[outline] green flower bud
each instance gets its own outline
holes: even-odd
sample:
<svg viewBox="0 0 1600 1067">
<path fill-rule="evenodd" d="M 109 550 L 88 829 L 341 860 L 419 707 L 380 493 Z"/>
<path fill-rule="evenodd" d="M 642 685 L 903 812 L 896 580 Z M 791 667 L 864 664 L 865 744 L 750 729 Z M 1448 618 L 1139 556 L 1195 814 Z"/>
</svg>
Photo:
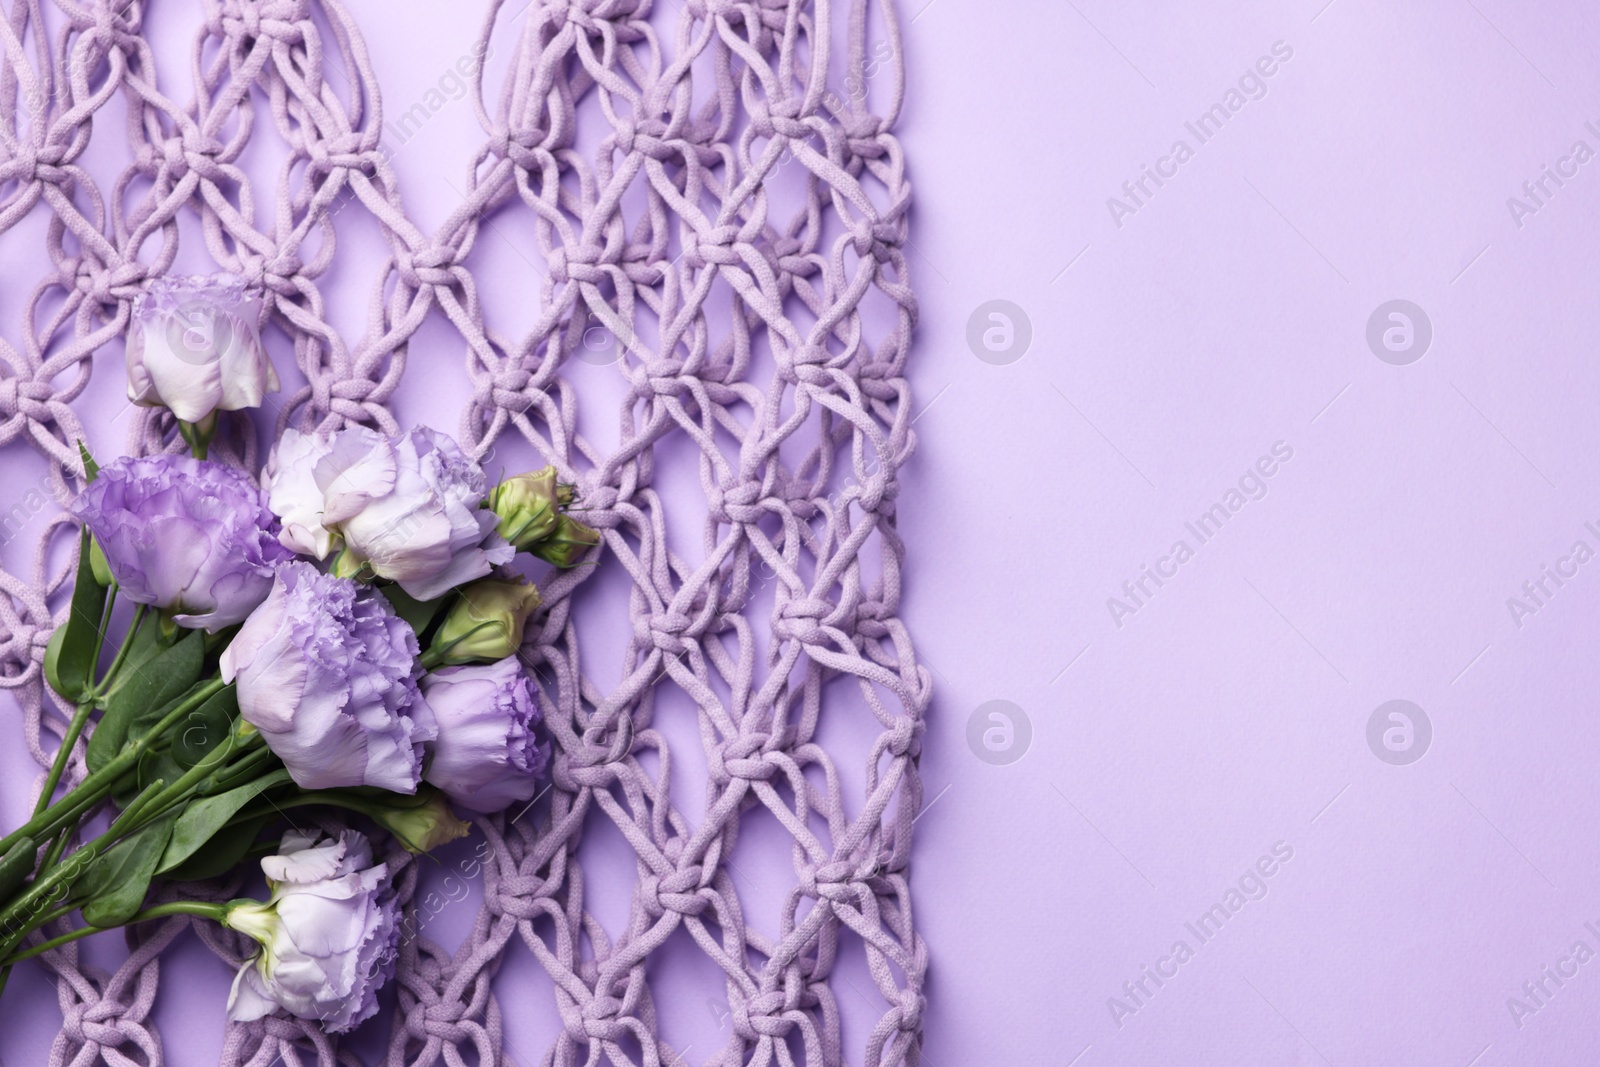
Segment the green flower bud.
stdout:
<svg viewBox="0 0 1600 1067">
<path fill-rule="evenodd" d="M 367 811 L 371 818 L 385 828 L 411 853 L 421 854 L 468 835 L 471 829 L 470 825 L 456 816 L 444 794 L 435 789 L 425 787 L 414 799 L 395 796 L 396 804 L 372 805 Z"/>
<path fill-rule="evenodd" d="M 91 557 L 91 569 L 96 583 L 105 588 L 109 588 L 115 582 L 110 570 L 109 563 L 102 548 L 97 540 L 91 537 L 90 541 Z"/>
<path fill-rule="evenodd" d="M 528 549 L 555 533 L 560 521 L 560 509 L 572 501 L 572 487 L 558 484 L 555 467 L 547 466 L 541 470 L 516 476 L 501 482 L 490 492 L 487 505 L 499 518 L 497 532 L 518 549 Z"/>
<path fill-rule="evenodd" d="M 565 515 L 561 515 L 555 531 L 549 536 L 530 549 L 532 554 L 560 568 L 573 568 L 587 550 L 601 542 L 600 532 Z"/>
<path fill-rule="evenodd" d="M 504 581 L 486 579 L 467 584 L 439 627 L 430 651 L 438 665 L 456 665 L 475 662 L 494 662 L 516 653 L 522 643 L 526 620 L 538 607 L 541 601 L 538 591 L 532 584 L 522 580 Z"/>
</svg>

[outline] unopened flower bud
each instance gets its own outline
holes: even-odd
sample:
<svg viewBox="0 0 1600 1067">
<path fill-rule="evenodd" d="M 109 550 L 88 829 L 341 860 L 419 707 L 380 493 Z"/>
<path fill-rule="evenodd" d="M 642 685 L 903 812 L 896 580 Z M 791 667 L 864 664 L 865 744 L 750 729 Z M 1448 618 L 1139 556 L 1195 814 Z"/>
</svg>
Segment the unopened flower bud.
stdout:
<svg viewBox="0 0 1600 1067">
<path fill-rule="evenodd" d="M 498 533 L 519 549 L 530 549 L 556 532 L 561 518 L 560 509 L 572 501 L 572 487 L 558 484 L 556 468 L 548 466 L 538 471 L 523 474 L 504 480 L 491 491 L 488 498 L 488 506 L 499 517 Z"/>
<path fill-rule="evenodd" d="M 531 548 L 532 554 L 560 568 L 572 568 L 587 550 L 600 543 L 601 537 L 598 531 L 575 520 L 566 515 L 562 515 L 553 534 Z"/>
<path fill-rule="evenodd" d="M 470 825 L 456 816 L 444 794 L 435 789 L 425 788 L 415 798 L 394 794 L 384 797 L 392 803 L 373 803 L 366 811 L 371 818 L 390 832 L 410 853 L 421 854 L 468 835 L 471 829 Z"/>
<path fill-rule="evenodd" d="M 480 580 L 461 588 L 461 595 L 447 614 L 434 639 L 432 649 L 439 664 L 454 665 L 478 662 L 493 662 L 515 654 L 522 644 L 525 622 L 541 603 L 537 588 L 525 581 Z"/>
</svg>

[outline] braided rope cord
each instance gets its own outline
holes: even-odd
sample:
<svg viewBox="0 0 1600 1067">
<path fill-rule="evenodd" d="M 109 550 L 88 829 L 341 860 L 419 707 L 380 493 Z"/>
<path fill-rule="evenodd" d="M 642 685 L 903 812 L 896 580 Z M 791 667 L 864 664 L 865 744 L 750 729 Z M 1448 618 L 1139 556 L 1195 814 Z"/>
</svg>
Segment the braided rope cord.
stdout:
<svg viewBox="0 0 1600 1067">
<path fill-rule="evenodd" d="M 520 944 L 551 977 L 561 1029 L 542 1064 L 687 1064 L 659 1035 L 650 961 L 681 930 L 723 975 L 729 1034 L 706 1064 L 915 1064 L 927 954 L 913 924 L 907 873 L 912 822 L 922 802 L 916 763 L 931 684 L 898 617 L 903 548 L 893 524 L 899 472 L 914 444 L 905 367 L 916 309 L 904 254 L 910 189 L 894 135 L 904 84 L 893 0 L 687 0 L 652 20 L 651 0 L 532 0 L 495 104 L 478 69 L 471 102 L 487 140 L 467 165 L 462 202 L 431 235 L 408 218 L 385 146 L 377 84 L 362 36 L 339 0 L 202 0 L 204 21 L 189 58 L 192 102 L 167 95 L 142 32 L 144 0 L 55 1 L 48 29 L 42 0 L 0 0 L 0 235 L 43 212 L 50 273 L 28 300 L 19 348 L 0 336 L 0 447 L 25 440 L 49 460 L 48 490 L 64 504 L 77 488 L 80 423 L 71 406 L 88 385 L 94 353 L 122 336 L 141 283 L 174 267 L 181 219 L 198 221 L 210 259 L 265 291 L 269 322 L 290 339 L 305 384 L 275 402 L 277 427 L 397 426 L 388 406 L 413 356 L 429 378 L 454 374 L 448 350 L 408 351 L 421 326 L 441 317 L 461 339 L 472 394 L 458 431 L 463 447 L 481 458 L 514 441 L 579 485 L 585 520 L 605 535 L 598 562 L 541 581 L 546 607 L 522 649 L 540 685 L 556 749 L 547 816 L 482 820 L 484 903 L 464 944 L 453 954 L 419 935 L 403 938 L 389 1065 L 511 1064 L 494 976 Z M 51 1064 L 162 1064 L 152 1019 L 162 951 L 189 926 L 231 966 L 248 946 L 231 932 L 179 917 L 143 929 L 129 959 L 109 976 L 82 963 L 74 945 L 48 954 L 65 1020 Z M 31 755 L 46 767 L 66 717 L 42 689 L 40 660 L 64 600 L 66 519 L 54 519 L 26 577 L 0 573 L 0 682 L 17 695 Z M 496 330 L 481 305 L 471 257 L 485 226 L 533 238 L 544 261 L 533 325 L 517 338 Z M 362 339 L 350 346 L 329 323 L 322 287 L 344 227 L 360 214 L 388 243 Z M 626 574 L 631 622 L 617 684 L 604 688 L 581 669 L 573 597 L 608 568 Z M 793 880 L 769 932 L 747 917 L 732 875 L 740 829 L 758 813 L 792 838 Z M 358 1063 L 312 1023 L 274 1018 L 227 1027 L 223 1064 Z M 580 843 L 597 822 L 613 825 L 636 854 L 637 879 L 625 928 L 609 931 L 586 905 Z M 597 322 L 614 337 L 622 400 L 618 444 L 603 448 L 579 430 L 588 412 L 567 375 Z M 694 706 L 707 787 L 704 810 L 693 820 L 671 800 L 672 751 L 653 719 L 669 686 Z M 834 982 L 844 940 L 854 935 L 883 1003 L 862 1052 L 846 1058 Z M 672 550 L 655 475 L 694 454 L 706 510 L 699 553 Z M 120 95 L 134 158 L 107 195 L 81 164 L 97 115 Z M 285 157 L 268 213 L 259 210 L 241 162 L 265 100 Z M 859 796 L 817 734 L 826 719 L 861 715 L 872 723 Z M 129 450 L 180 449 L 166 415 L 140 409 L 131 422 Z M 215 454 L 253 469 L 258 459 L 248 421 L 229 415 Z M 418 865 L 391 855 L 403 900 L 417 893 Z M 580 119 L 603 120 L 610 132 L 592 149 L 579 150 Z M 512 18 L 491 0 L 477 54 Z M 846 40 L 844 91 L 832 89 L 836 31 Z M 883 115 L 867 110 L 866 77 L 888 89 Z M 675 23 L 670 55 L 655 23 Z M 80 748 L 67 781 L 84 774 Z"/>
</svg>

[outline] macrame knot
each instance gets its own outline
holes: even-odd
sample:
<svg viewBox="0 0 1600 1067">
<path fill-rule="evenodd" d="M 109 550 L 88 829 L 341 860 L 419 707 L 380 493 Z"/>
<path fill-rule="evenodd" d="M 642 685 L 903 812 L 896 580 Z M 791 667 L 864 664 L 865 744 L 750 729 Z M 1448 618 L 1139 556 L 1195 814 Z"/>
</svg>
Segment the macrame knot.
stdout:
<svg viewBox="0 0 1600 1067">
<path fill-rule="evenodd" d="M 133 1039 L 124 1029 L 125 1024 L 117 1016 L 125 1007 L 115 1002 L 102 999 L 92 1004 L 76 1004 L 63 1013 L 62 1033 L 75 1045 L 97 1045 L 104 1049 L 116 1049 Z"/>
<path fill-rule="evenodd" d="M 652 647 L 669 655 L 679 655 L 695 644 L 695 635 L 691 634 L 688 640 L 684 640 L 682 635 L 691 628 L 692 620 L 681 612 L 670 611 L 634 620 L 635 641 L 642 647 Z"/>
<path fill-rule="evenodd" d="M 858 489 L 857 498 L 860 508 L 869 513 L 877 513 L 887 500 L 890 504 L 898 494 L 899 486 L 897 481 L 892 482 L 880 472 L 864 480 Z"/>
<path fill-rule="evenodd" d="M 46 421 L 50 416 L 48 405 L 54 395 L 50 382 L 34 380 L 23 380 L 13 377 L 0 380 L 0 417 L 8 420 L 18 415 L 34 421 Z"/>
<path fill-rule="evenodd" d="M 60 145 L 52 144 L 37 146 L 24 142 L 17 145 L 11 158 L 0 166 L 0 181 L 14 180 L 23 185 L 38 181 L 60 184 L 68 175 L 58 166 L 64 157 L 64 150 Z"/>
<path fill-rule="evenodd" d="M 744 22 L 746 4 L 740 0 L 686 0 L 685 7 L 689 14 L 696 19 L 707 20 L 714 18 L 725 19 L 731 26 Z"/>
<path fill-rule="evenodd" d="M 921 754 L 921 740 L 926 724 L 907 715 L 897 718 L 886 736 L 886 749 L 897 758 L 907 757 L 916 758 Z"/>
<path fill-rule="evenodd" d="M 547 256 L 547 269 L 551 282 L 558 284 L 572 281 L 598 283 L 606 279 L 606 271 L 601 265 L 604 249 L 596 245 L 586 244 L 575 248 L 559 247 L 552 249 Z"/>
<path fill-rule="evenodd" d="M 62 1034 L 73 1045 L 81 1046 L 89 1043 L 90 1039 L 84 1028 L 85 1019 L 83 1007 L 76 1004 L 63 1013 L 62 1026 Z"/>
<path fill-rule="evenodd" d="M 679 359 L 664 357 L 645 361 L 630 368 L 630 381 L 633 387 L 633 396 L 638 398 L 661 397 L 692 397 L 692 388 L 698 381 L 695 377 L 683 375 L 684 362 Z"/>
<path fill-rule="evenodd" d="M 362 378 L 354 378 L 335 381 L 325 377 L 317 377 L 312 380 L 312 385 L 315 409 L 342 416 L 347 422 L 369 422 L 372 416 L 369 407 L 381 406 L 386 397 L 372 381 Z"/>
<path fill-rule="evenodd" d="M 586 9 L 581 0 L 544 0 L 541 13 L 542 22 L 558 29 L 568 23 L 590 36 L 598 36 L 600 32 L 595 20 Z"/>
<path fill-rule="evenodd" d="M 815 273 L 818 268 L 815 263 L 804 255 L 804 246 L 798 237 L 785 235 L 771 239 L 764 239 L 758 242 L 756 246 L 777 272 L 805 276 Z"/>
<path fill-rule="evenodd" d="M 788 601 L 778 608 L 773 624 L 774 637 L 781 641 L 794 640 L 806 645 L 822 644 L 824 637 L 820 621 L 835 609 L 835 605 L 826 600 L 815 598 L 800 598 Z"/>
<path fill-rule="evenodd" d="M 711 903 L 711 897 L 702 884 L 703 870 L 699 865 L 691 865 L 663 876 L 648 875 L 640 881 L 640 897 L 646 912 L 652 919 L 659 918 L 668 912 L 684 915 L 700 915 Z"/>
<path fill-rule="evenodd" d="M 726 786 L 735 778 L 749 781 L 764 781 L 770 779 L 779 769 L 777 764 L 766 759 L 764 751 L 771 739 L 768 733 L 756 732 L 727 739 L 712 747 L 708 753 L 708 775 L 717 786 Z"/>
<path fill-rule="evenodd" d="M 260 268 L 260 284 L 277 294 L 293 296 L 299 293 L 294 280 L 304 269 L 304 263 L 301 257 L 281 248 L 272 259 L 262 261 Z"/>
<path fill-rule="evenodd" d="M 492 914 L 504 914 L 519 920 L 532 919 L 540 912 L 535 901 L 543 885 L 542 879 L 511 877 L 502 879 L 497 892 L 486 896 L 485 905 Z M 532 882 L 532 888 L 525 887 L 524 882 Z"/>
<path fill-rule="evenodd" d="M 821 365 L 827 363 L 829 357 L 825 349 L 819 345 L 807 344 L 794 348 L 784 346 L 774 337 L 775 350 L 774 354 L 778 375 L 783 382 L 793 385 L 803 382 L 807 384 L 821 386 L 829 383 L 829 376 Z"/>
<path fill-rule="evenodd" d="M 498 131 L 489 140 L 489 151 L 494 155 L 507 159 L 520 169 L 531 171 L 540 170 L 554 158 L 542 145 L 547 133 L 536 129 L 514 132 Z"/>
<path fill-rule="evenodd" d="M 151 144 L 144 145 L 141 150 L 141 161 L 152 167 L 164 166 L 174 180 L 182 177 L 187 171 L 189 167 L 184 140 L 180 135 L 163 139 L 159 145 Z"/>
<path fill-rule="evenodd" d="M 731 524 L 755 523 L 766 510 L 758 505 L 762 495 L 762 484 L 756 481 L 748 481 L 724 490 L 721 486 L 713 486 L 709 494 L 708 509 L 712 518 L 717 522 Z"/>
<path fill-rule="evenodd" d="M 224 0 L 221 16 L 221 30 L 225 35 L 253 39 L 264 36 L 290 44 L 299 42 L 303 34 L 300 24 L 309 18 L 309 0 Z"/>
<path fill-rule="evenodd" d="M 899 993 L 898 1002 L 894 1010 L 897 1014 L 896 1027 L 902 1032 L 915 1032 L 920 1030 L 921 1016 L 927 999 L 913 989 L 901 989 Z"/>
<path fill-rule="evenodd" d="M 626 117 L 616 119 L 613 148 L 626 154 L 637 151 L 648 157 L 664 162 L 672 160 L 681 153 L 674 145 L 660 139 L 666 134 L 666 123 L 659 118 L 649 118 L 636 121 Z"/>
<path fill-rule="evenodd" d="M 759 99 L 753 100 L 749 103 L 748 127 L 755 136 L 770 138 L 776 136 L 792 139 L 803 139 L 810 135 L 811 129 L 799 119 L 803 102 L 797 98 L 787 98 L 768 103 Z"/>
<path fill-rule="evenodd" d="M 881 118 L 866 112 L 853 112 L 838 117 L 846 132 L 846 146 L 852 155 L 866 159 L 877 159 L 886 153 L 881 139 L 886 127 Z"/>
<path fill-rule="evenodd" d="M 858 898 L 866 890 L 856 878 L 853 866 L 845 861 L 830 861 L 819 865 L 807 864 L 800 868 L 798 874 L 799 889 L 803 894 L 832 903 L 849 903 Z"/>
<path fill-rule="evenodd" d="M 140 32 L 136 22 L 139 12 L 130 10 L 132 4 L 100 5 L 87 17 L 82 19 L 73 18 L 74 24 L 82 31 L 85 38 L 91 41 L 97 50 L 108 51 L 129 36 Z"/>
<path fill-rule="evenodd" d="M 782 1039 L 787 1036 L 795 1024 L 794 1019 L 785 1015 L 786 1011 L 794 1010 L 792 1005 L 787 1005 L 784 993 L 780 991 L 769 991 L 731 1005 L 731 1022 L 734 1030 L 744 1041 L 754 1041 L 764 1038 Z"/>
<path fill-rule="evenodd" d="M 743 261 L 734 247 L 739 238 L 739 229 L 731 225 L 722 225 L 703 232 L 696 232 L 688 235 L 683 253 L 683 259 L 691 268 L 698 269 L 710 264 L 725 265 L 739 265 Z"/>
<path fill-rule="evenodd" d="M 577 787 L 602 785 L 609 780 L 609 775 L 584 775 L 583 771 L 622 761 L 632 752 L 634 729 L 632 720 L 626 712 L 614 713 L 610 723 L 593 722 L 580 735 L 581 748 L 570 754 L 571 764 L 567 769 L 569 778 Z M 561 762 L 558 755 L 556 763 L 559 771 Z M 558 781 L 558 787 L 566 788 Z"/>
<path fill-rule="evenodd" d="M 451 249 L 435 246 L 413 250 L 403 250 L 396 254 L 396 267 L 401 277 L 408 285 L 419 289 L 424 286 L 450 287 L 454 282 L 455 251 Z"/>
<path fill-rule="evenodd" d="M 476 392 L 476 398 L 483 407 L 503 409 L 511 411 L 526 411 L 531 405 L 530 398 L 525 392 L 531 380 L 531 374 L 515 362 L 507 360 L 492 377 L 486 377 L 479 382 Z"/>
<path fill-rule="evenodd" d="M 618 1019 L 622 1009 L 622 1003 L 617 997 L 596 995 L 584 1005 L 581 1015 L 564 1014 L 565 1030 L 575 1042 L 585 1043 L 596 1040 L 615 1042 L 627 1037 L 630 1032 Z"/>
<path fill-rule="evenodd" d="M 891 258 L 891 249 L 899 246 L 901 238 L 899 225 L 891 222 L 868 223 L 865 219 L 853 226 L 853 247 L 858 255 L 864 257 L 870 254 L 877 262 L 885 262 Z"/>
<path fill-rule="evenodd" d="M 614 508 L 622 496 L 615 487 L 596 483 L 591 473 L 580 486 L 578 493 L 578 502 L 575 513 L 584 523 L 598 530 L 615 529 L 621 520 Z"/>
<path fill-rule="evenodd" d="M 139 294 L 148 275 L 147 267 L 136 261 L 126 261 L 109 269 L 101 268 L 91 260 L 80 262 L 76 279 L 77 288 L 90 298 L 103 305 L 111 305 L 121 302 L 130 302 Z"/>
<path fill-rule="evenodd" d="M 41 663 L 53 631 L 48 628 L 36 626 L 26 622 L 19 622 L 15 628 L 0 638 L 0 683 L 9 688 L 25 684 L 33 678 L 36 664 Z"/>
</svg>

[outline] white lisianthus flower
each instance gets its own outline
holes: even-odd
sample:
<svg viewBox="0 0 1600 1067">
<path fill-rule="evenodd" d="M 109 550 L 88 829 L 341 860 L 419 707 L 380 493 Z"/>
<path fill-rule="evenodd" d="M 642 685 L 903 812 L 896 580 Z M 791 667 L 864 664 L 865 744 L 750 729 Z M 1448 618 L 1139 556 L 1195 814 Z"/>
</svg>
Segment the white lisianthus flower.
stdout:
<svg viewBox="0 0 1600 1067">
<path fill-rule="evenodd" d="M 488 574 L 494 565 L 509 562 L 515 549 L 495 532 L 498 516 L 483 507 L 486 491 L 484 472 L 447 436 L 423 427 L 390 438 L 359 425 L 326 437 L 289 430 L 275 448 L 262 479 L 270 509 L 283 520 L 282 544 L 295 551 L 325 559 L 341 538 L 344 545 L 334 571 L 347 577 L 365 573 L 397 582 L 413 598 L 430 601 L 457 586 Z"/>
<path fill-rule="evenodd" d="M 398 909 L 386 887 L 387 866 L 373 863 L 369 845 L 363 834 L 346 830 L 336 839 L 294 830 L 284 837 L 279 853 L 260 861 L 272 894 L 267 903 L 246 899 L 229 903 L 223 923 L 230 928 L 246 934 L 261 944 L 261 952 L 242 966 L 233 984 L 228 1006 L 229 1020 L 249 1022 L 281 1009 L 299 1018 L 317 1020 L 330 1034 L 347 1032 L 377 1012 L 377 992 L 392 975 L 399 932 Z"/>
<path fill-rule="evenodd" d="M 126 350 L 130 401 L 143 406 L 166 406 L 183 422 L 198 424 L 217 411 L 259 407 L 265 395 L 279 389 L 279 381 L 257 333 L 261 305 L 240 280 L 219 276 L 156 278 L 135 300 Z"/>
</svg>

